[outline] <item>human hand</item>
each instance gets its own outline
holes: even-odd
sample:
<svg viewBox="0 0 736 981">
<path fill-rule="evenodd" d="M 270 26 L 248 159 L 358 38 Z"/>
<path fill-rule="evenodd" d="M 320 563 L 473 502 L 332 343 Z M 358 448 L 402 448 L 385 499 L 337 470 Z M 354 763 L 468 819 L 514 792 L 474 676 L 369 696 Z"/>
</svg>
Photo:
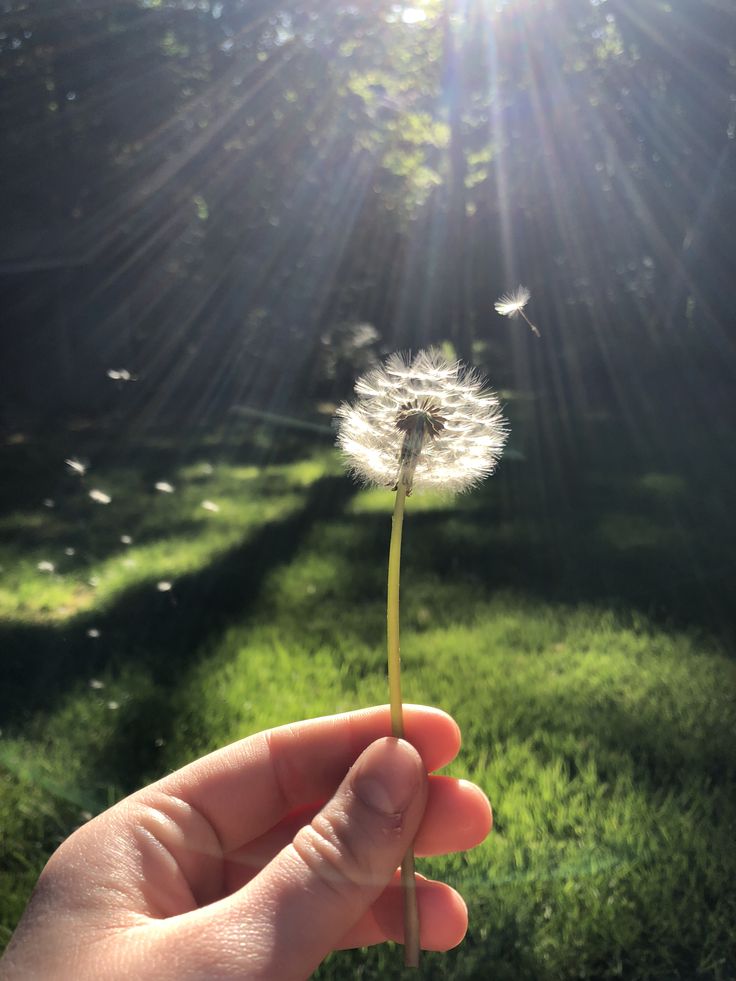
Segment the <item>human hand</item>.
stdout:
<svg viewBox="0 0 736 981">
<path fill-rule="evenodd" d="M 491 826 L 491 809 L 483 792 L 470 783 L 428 773 L 450 762 L 459 750 L 460 733 L 452 718 L 437 710 L 419 706 L 403 707 L 407 742 L 385 737 L 390 728 L 388 706 L 287 725 L 248 737 L 197 761 L 130 796 L 81 827 L 50 858 L 0 967 L 2 981 L 114 981 L 125 978 L 186 981 L 234 978 L 285 981 L 307 978 L 331 950 L 402 939 L 402 901 L 397 866 L 413 840 L 417 855 L 431 855 L 470 848 L 484 839 Z M 464 900 L 447 885 L 417 877 L 423 948 L 442 951 L 460 943 L 468 925 Z"/>
</svg>

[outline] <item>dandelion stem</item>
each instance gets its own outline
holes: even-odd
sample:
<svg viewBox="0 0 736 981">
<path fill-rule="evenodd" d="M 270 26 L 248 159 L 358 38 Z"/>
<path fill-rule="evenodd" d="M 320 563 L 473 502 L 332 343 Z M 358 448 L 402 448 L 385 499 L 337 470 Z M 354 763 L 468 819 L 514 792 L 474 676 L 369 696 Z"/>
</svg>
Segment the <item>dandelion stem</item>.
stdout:
<svg viewBox="0 0 736 981">
<path fill-rule="evenodd" d="M 537 337 L 542 337 L 537 327 L 533 324 L 522 310 L 519 310 L 521 315 L 527 323 L 533 332 Z"/>
<path fill-rule="evenodd" d="M 395 738 L 404 738 L 400 672 L 400 645 L 399 600 L 401 547 L 406 493 L 406 486 L 400 478 L 398 484 L 392 520 L 392 527 L 389 551 L 387 603 L 387 634 L 389 687 L 392 733 Z"/>
<path fill-rule="evenodd" d="M 404 734 L 400 676 L 400 634 L 399 611 L 400 566 L 403 523 L 407 487 L 402 468 L 397 485 L 389 552 L 387 600 L 387 638 L 389 687 L 392 735 L 397 738 L 403 738 Z M 405 964 L 409 967 L 419 967 L 419 922 L 413 848 L 412 844 L 404 856 L 401 866 L 401 879 L 404 902 L 404 932 Z"/>
</svg>

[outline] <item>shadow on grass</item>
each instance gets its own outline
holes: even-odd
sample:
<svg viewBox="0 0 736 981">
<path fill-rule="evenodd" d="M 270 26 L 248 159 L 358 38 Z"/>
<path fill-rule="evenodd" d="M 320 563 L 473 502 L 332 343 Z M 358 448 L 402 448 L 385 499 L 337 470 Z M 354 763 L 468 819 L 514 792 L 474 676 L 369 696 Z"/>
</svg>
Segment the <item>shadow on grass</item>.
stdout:
<svg viewBox="0 0 736 981">
<path fill-rule="evenodd" d="M 95 475 L 109 471 L 131 470 L 144 485 L 152 486 L 155 481 L 167 479 L 181 467 L 198 462 L 223 463 L 257 467 L 291 463 L 304 457 L 305 442 L 313 446 L 317 441 L 316 430 L 325 429 L 320 442 L 327 446 L 332 440 L 329 427 L 315 425 L 308 439 L 298 430 L 291 429 L 286 425 L 275 432 L 267 420 L 237 419 L 224 430 L 211 435 L 198 433 L 190 436 L 178 430 L 166 430 L 141 436 L 129 432 L 121 420 L 108 419 L 103 422 L 88 422 L 61 429 L 57 433 L 44 432 L 42 438 L 36 438 L 33 433 L 13 433 L 0 444 L 0 472 L 10 475 L 0 483 L 0 515 L 40 505 L 44 498 L 59 499 L 77 494 L 79 478 L 66 469 L 64 459 L 77 458 L 91 465 L 88 478 L 94 481 Z"/>
<path fill-rule="evenodd" d="M 4 652 L 0 672 L 0 724 L 18 723 L 38 710 L 48 710 L 70 685 L 109 667 L 120 668 L 128 664 L 144 663 L 158 683 L 175 685 L 188 663 L 209 635 L 221 630 L 233 619 L 245 616 L 259 597 L 264 576 L 274 567 L 289 562 L 312 524 L 342 510 L 355 488 L 344 479 L 326 477 L 311 486 L 299 511 L 286 519 L 262 525 L 245 543 L 227 551 L 202 571 L 179 577 L 172 592 L 157 592 L 151 583 L 124 593 L 107 611 L 77 618 L 65 626 L 0 625 L 0 648 Z M 85 633 L 92 625 L 101 632 L 99 638 L 91 639 Z"/>
</svg>

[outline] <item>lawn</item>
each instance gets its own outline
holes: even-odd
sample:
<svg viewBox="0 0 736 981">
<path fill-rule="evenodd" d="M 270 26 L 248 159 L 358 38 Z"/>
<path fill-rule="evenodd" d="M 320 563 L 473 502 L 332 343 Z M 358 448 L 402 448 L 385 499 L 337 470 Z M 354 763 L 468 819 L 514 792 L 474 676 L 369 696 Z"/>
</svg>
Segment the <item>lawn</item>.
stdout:
<svg viewBox="0 0 736 981">
<path fill-rule="evenodd" d="M 421 870 L 453 883 L 469 902 L 470 931 L 456 952 L 426 955 L 422 977 L 530 981 L 575 978 L 675 979 L 736 978 L 736 675 L 728 577 L 734 552 L 733 523 L 724 522 L 734 478 L 729 433 L 682 425 L 632 449 L 616 416 L 603 415 L 572 434 L 567 447 L 544 443 L 538 403 L 507 394 L 514 436 L 497 476 L 458 500 L 418 494 L 408 504 L 402 584 L 404 689 L 408 700 L 438 705 L 455 715 L 464 732 L 464 747 L 450 772 L 480 782 L 493 802 L 496 827 L 486 843 L 471 853 L 421 863 Z M 2 545 L 0 704 L 0 943 L 6 943 L 47 856 L 74 827 L 139 785 L 217 746 L 268 726 L 385 701 L 384 581 L 391 494 L 357 488 L 344 478 L 329 433 L 243 418 L 239 430 L 183 443 L 164 434 L 121 447 L 93 432 L 60 434 L 54 441 L 15 437 L 3 448 Z M 385 948 L 334 955 L 318 972 L 318 979 L 403 977 L 399 951 Z M 85 477 L 65 472 L 65 455 L 93 459 Z M 111 496 L 107 505 L 88 497 L 95 488 Z"/>
</svg>

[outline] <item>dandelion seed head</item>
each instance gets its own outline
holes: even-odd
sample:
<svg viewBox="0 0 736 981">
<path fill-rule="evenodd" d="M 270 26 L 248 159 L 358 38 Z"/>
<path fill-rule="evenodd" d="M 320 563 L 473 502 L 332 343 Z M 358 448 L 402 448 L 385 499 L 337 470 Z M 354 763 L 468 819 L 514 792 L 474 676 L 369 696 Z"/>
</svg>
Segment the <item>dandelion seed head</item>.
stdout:
<svg viewBox="0 0 736 981">
<path fill-rule="evenodd" d="M 120 535 L 120 542 L 125 545 L 128 546 L 132 544 L 133 540 L 131 536 L 127 534 Z"/>
<path fill-rule="evenodd" d="M 112 497 L 100 489 L 91 489 L 88 496 L 95 502 L 106 505 L 111 503 Z"/>
<path fill-rule="evenodd" d="M 55 503 L 54 499 L 50 498 L 45 498 L 43 501 L 43 506 L 47 508 L 53 508 L 55 507 Z"/>
<path fill-rule="evenodd" d="M 157 590 L 160 592 L 169 592 L 173 588 L 173 584 L 169 581 L 159 581 L 156 585 Z"/>
<path fill-rule="evenodd" d="M 175 489 L 173 485 L 166 481 L 158 481 L 155 485 L 155 490 L 159 492 L 168 494 L 173 493 Z"/>
<path fill-rule="evenodd" d="M 120 369 L 109 369 L 106 373 L 109 378 L 113 380 L 126 382 L 135 381 L 135 378 L 129 370 L 122 368 Z"/>
<path fill-rule="evenodd" d="M 112 700 L 107 703 L 107 707 L 112 711 L 114 711 L 118 710 L 120 706 L 119 702 Z"/>
<path fill-rule="evenodd" d="M 497 313 L 503 316 L 513 317 L 519 314 L 524 308 L 528 302 L 531 296 L 530 290 L 524 286 L 520 285 L 513 290 L 503 295 L 495 302 L 494 307 Z"/>
<path fill-rule="evenodd" d="M 95 628 L 89 628 L 86 632 L 87 637 L 92 639 L 96 639 L 100 637 L 101 633 L 99 629 Z"/>
<path fill-rule="evenodd" d="M 74 547 L 66 547 L 64 550 L 64 554 L 69 557 L 75 556 L 76 552 L 76 551 Z"/>
<path fill-rule="evenodd" d="M 205 500 L 201 502 L 201 506 L 203 509 L 213 513 L 219 512 L 220 509 L 218 504 L 210 500 Z"/>
<path fill-rule="evenodd" d="M 102 690 L 105 686 L 104 681 L 94 678 L 89 680 L 89 687 L 95 690 Z"/>
<path fill-rule="evenodd" d="M 397 354 L 359 378 L 355 387 L 357 397 L 353 403 L 343 403 L 337 410 L 339 446 L 353 475 L 368 483 L 393 487 L 408 453 L 412 456 L 412 486 L 419 489 L 434 488 L 458 491 L 471 487 L 493 471 L 502 451 L 508 432 L 497 397 L 485 387 L 483 379 L 473 371 L 448 361 L 437 349 L 420 352 L 412 359 Z M 411 447 L 412 433 L 419 431 L 418 449 Z"/>
<path fill-rule="evenodd" d="M 55 570 L 55 565 L 51 561 L 44 560 L 37 563 L 37 569 L 41 572 L 52 574 Z"/>
</svg>

